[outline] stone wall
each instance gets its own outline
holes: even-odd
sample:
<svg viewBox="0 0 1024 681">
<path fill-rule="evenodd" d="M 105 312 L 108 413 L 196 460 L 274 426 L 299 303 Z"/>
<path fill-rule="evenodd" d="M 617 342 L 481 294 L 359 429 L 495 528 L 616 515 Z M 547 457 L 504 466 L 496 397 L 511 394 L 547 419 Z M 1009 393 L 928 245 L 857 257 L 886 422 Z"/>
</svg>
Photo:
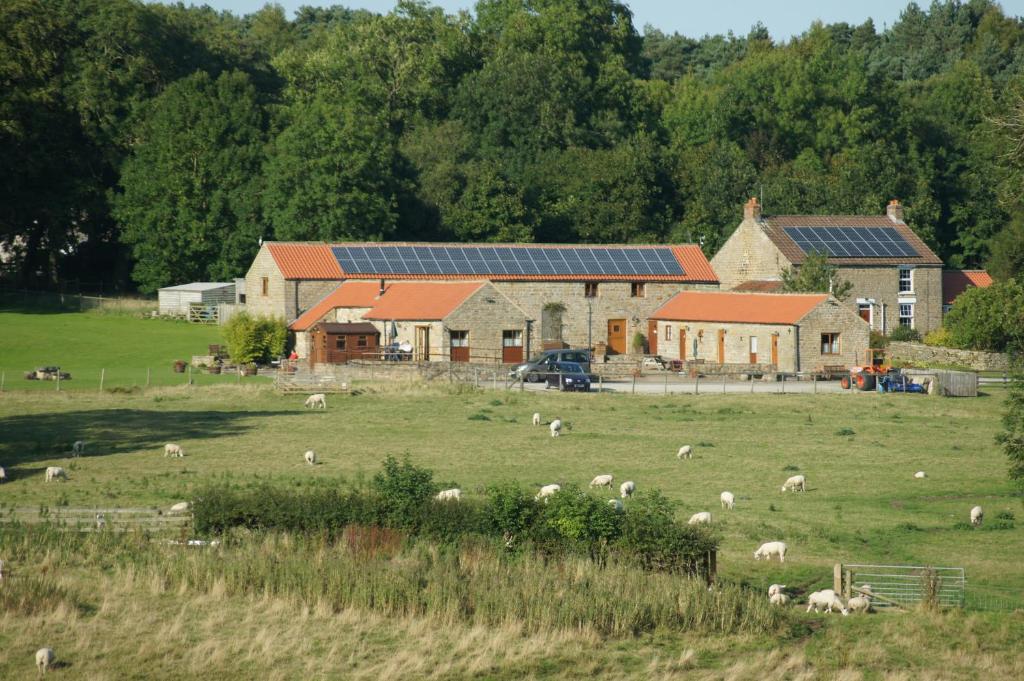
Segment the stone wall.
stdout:
<svg viewBox="0 0 1024 681">
<path fill-rule="evenodd" d="M 256 316 L 285 316 L 285 281 L 267 246 L 263 245 L 257 254 L 245 277 L 246 299 L 246 308 L 249 313 Z M 266 278 L 266 293 L 264 294 L 263 279 Z"/>
<path fill-rule="evenodd" d="M 890 342 L 887 349 L 890 360 L 894 361 L 925 364 L 931 366 L 959 366 L 968 367 L 977 371 L 1008 371 L 1010 367 L 1009 358 L 1007 354 L 928 346 L 921 343 L 899 342 Z"/>
</svg>

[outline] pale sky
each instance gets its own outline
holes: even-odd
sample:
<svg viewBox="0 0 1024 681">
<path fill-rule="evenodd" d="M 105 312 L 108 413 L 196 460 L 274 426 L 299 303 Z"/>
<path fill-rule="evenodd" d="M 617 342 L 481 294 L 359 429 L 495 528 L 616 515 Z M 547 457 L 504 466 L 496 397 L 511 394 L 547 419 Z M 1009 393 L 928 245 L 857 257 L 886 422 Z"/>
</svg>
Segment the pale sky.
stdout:
<svg viewBox="0 0 1024 681">
<path fill-rule="evenodd" d="M 860 0 L 854 3 L 847 0 L 719 0 L 626 0 L 634 15 L 634 23 L 640 31 L 647 23 L 667 33 L 677 32 L 690 37 L 699 37 L 706 34 L 724 34 L 730 31 L 744 36 L 758 20 L 767 27 L 772 37 L 778 40 L 785 40 L 806 30 L 815 18 L 827 23 L 845 22 L 856 25 L 871 17 L 879 31 L 895 22 L 907 3 L 901 0 Z M 340 5 L 385 13 L 395 6 L 394 0 L 277 0 L 290 16 L 301 5 L 323 6 Z M 186 4 L 207 4 L 219 10 L 228 10 L 238 14 L 252 13 L 267 4 L 266 0 L 187 0 Z M 431 4 L 443 7 L 448 12 L 472 8 L 476 0 L 434 0 Z M 1007 14 L 1017 16 L 1024 14 L 1024 0 L 1004 0 L 1000 3 Z M 919 6 L 929 7 L 930 0 L 919 0 Z"/>
</svg>

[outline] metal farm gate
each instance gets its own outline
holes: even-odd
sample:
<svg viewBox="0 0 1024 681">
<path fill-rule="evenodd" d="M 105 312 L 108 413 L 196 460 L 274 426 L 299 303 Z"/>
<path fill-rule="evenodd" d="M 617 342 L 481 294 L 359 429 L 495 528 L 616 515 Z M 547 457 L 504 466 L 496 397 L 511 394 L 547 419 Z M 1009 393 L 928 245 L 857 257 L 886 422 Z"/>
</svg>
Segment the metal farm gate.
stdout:
<svg viewBox="0 0 1024 681">
<path fill-rule="evenodd" d="M 890 607 L 912 607 L 929 601 L 939 607 L 963 607 L 965 602 L 966 581 L 964 568 L 944 567 L 849 564 L 836 564 L 834 572 L 834 590 L 847 598 L 864 592 L 864 586 L 869 584 L 873 607 L 877 608 Z"/>
</svg>

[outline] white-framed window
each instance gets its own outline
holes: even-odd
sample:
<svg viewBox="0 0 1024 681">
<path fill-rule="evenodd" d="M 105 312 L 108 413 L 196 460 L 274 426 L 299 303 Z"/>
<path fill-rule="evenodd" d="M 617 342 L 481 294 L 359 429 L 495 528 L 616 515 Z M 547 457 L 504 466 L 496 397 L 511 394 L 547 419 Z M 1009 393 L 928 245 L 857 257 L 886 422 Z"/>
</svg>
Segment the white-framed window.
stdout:
<svg viewBox="0 0 1024 681">
<path fill-rule="evenodd" d="M 758 336 L 749 336 L 749 345 L 750 349 L 749 351 L 751 355 L 756 355 L 758 352 Z"/>
<path fill-rule="evenodd" d="M 503 330 L 502 343 L 503 347 L 523 347 L 523 332 L 520 330 Z"/>
<path fill-rule="evenodd" d="M 913 292 L 913 268 L 909 267 L 899 267 L 899 285 L 898 289 L 899 293 L 909 293 Z"/>
<path fill-rule="evenodd" d="M 821 355 L 836 355 L 840 354 L 840 333 L 821 333 Z"/>
<path fill-rule="evenodd" d="M 899 303 L 899 324 L 901 327 L 914 328 L 914 303 Z"/>
<path fill-rule="evenodd" d="M 665 325 L 664 330 L 664 341 L 672 341 L 672 325 Z"/>
<path fill-rule="evenodd" d="M 450 333 L 451 343 L 451 347 L 469 347 L 468 335 L 468 331 L 464 330 L 452 330 Z"/>
</svg>

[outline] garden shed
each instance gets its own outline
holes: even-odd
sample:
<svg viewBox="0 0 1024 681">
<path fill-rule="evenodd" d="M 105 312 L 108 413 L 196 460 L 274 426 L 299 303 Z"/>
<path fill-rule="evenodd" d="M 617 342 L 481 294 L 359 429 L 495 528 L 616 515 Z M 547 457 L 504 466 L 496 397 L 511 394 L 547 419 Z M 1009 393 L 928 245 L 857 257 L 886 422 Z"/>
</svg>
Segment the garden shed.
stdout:
<svg viewBox="0 0 1024 681">
<path fill-rule="evenodd" d="M 377 359 L 380 343 L 380 333 L 374 325 L 368 322 L 346 323 L 338 323 L 320 322 L 312 327 L 310 334 L 311 343 L 310 358 L 312 364 L 323 363 L 345 363 L 351 360 Z"/>
<path fill-rule="evenodd" d="M 160 315 L 188 317 L 190 308 L 193 304 L 214 308 L 221 304 L 235 304 L 235 282 L 194 282 L 158 289 L 158 307 Z"/>
</svg>

